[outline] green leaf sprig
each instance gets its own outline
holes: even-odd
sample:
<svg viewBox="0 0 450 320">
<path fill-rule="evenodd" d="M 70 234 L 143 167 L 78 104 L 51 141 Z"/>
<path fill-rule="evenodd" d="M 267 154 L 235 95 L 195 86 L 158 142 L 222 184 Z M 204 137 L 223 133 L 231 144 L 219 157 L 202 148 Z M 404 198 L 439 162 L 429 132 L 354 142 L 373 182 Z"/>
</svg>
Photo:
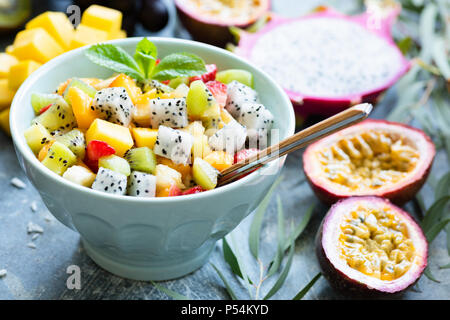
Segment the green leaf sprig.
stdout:
<svg viewBox="0 0 450 320">
<path fill-rule="evenodd" d="M 144 83 L 152 79 L 160 81 L 169 80 L 181 77 L 191 77 L 200 75 L 206 72 L 205 62 L 199 56 L 187 52 L 173 53 L 166 56 L 160 60 L 159 64 L 156 63 L 158 59 L 158 50 L 155 44 L 145 37 L 137 45 L 133 57 L 121 48 L 112 44 L 100 44 L 94 45 L 87 49 L 85 54 L 89 60 L 96 64 L 109 69 L 115 72 L 123 73 L 133 78 L 142 83 Z"/>
</svg>

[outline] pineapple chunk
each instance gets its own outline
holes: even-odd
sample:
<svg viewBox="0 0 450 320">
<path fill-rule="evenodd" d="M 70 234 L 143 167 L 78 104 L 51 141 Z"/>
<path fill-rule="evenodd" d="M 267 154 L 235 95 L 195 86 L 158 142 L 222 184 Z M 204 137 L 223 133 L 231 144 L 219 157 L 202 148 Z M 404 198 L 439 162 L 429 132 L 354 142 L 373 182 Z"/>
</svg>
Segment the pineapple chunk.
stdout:
<svg viewBox="0 0 450 320">
<path fill-rule="evenodd" d="M 86 137 L 87 143 L 93 140 L 98 140 L 103 141 L 107 143 L 115 149 L 117 155 L 123 157 L 126 151 L 132 147 L 134 143 L 129 128 L 125 127 L 100 119 L 96 119 L 91 125 L 86 133 Z"/>
<path fill-rule="evenodd" d="M 120 31 L 122 22 L 122 14 L 120 11 L 105 7 L 97 5 L 92 5 L 84 11 L 82 16 L 81 23 L 84 25 L 101 30 L 105 31 L 110 35 L 116 34 Z"/>
<path fill-rule="evenodd" d="M 127 34 L 125 30 L 119 30 L 119 31 L 114 33 L 110 33 L 110 35 L 108 36 L 110 36 L 109 40 L 118 39 L 122 39 L 127 38 Z"/>
<path fill-rule="evenodd" d="M 68 99 L 71 103 L 73 112 L 77 121 L 78 127 L 82 129 L 88 129 L 92 123 L 97 117 L 97 113 L 91 107 L 92 102 L 92 98 L 90 97 L 84 92 L 80 89 L 73 86 L 68 89 Z"/>
<path fill-rule="evenodd" d="M 74 37 L 71 42 L 70 48 L 73 49 L 100 42 L 107 41 L 108 39 L 108 33 L 102 30 L 97 29 L 81 24 L 80 24 L 75 31 Z"/>
<path fill-rule="evenodd" d="M 155 169 L 156 183 L 156 196 L 166 196 L 173 185 L 177 186 L 180 190 L 186 188 L 182 182 L 182 177 L 181 173 L 167 166 L 162 164 L 158 164 Z"/>
<path fill-rule="evenodd" d="M 14 91 L 10 89 L 8 79 L 0 79 L 0 110 L 2 110 L 9 107 L 13 99 L 14 95 Z"/>
<path fill-rule="evenodd" d="M 49 132 L 48 131 L 44 126 L 39 123 L 36 123 L 32 125 L 24 132 L 24 136 L 27 142 L 27 143 L 31 149 L 37 155 L 45 144 L 53 139 Z"/>
<path fill-rule="evenodd" d="M 12 66 L 18 63 L 20 61 L 15 57 L 7 53 L 0 53 L 0 78 L 7 78 L 9 74 L 10 68 Z"/>
<path fill-rule="evenodd" d="M 18 33 L 14 42 L 12 50 L 12 54 L 20 60 L 28 60 L 26 59 L 34 60 L 41 63 L 44 63 L 63 53 L 64 49 L 60 46 L 56 40 L 52 38 L 46 30 L 42 28 L 35 28 L 33 29 L 24 30 Z"/>
<path fill-rule="evenodd" d="M 69 168 L 64 172 L 63 177 L 64 178 L 77 184 L 87 187 L 91 187 L 96 177 L 96 175 L 86 167 L 85 166 L 77 165 L 73 165 L 73 166 Z"/>
<path fill-rule="evenodd" d="M 136 128 L 132 128 L 131 131 L 137 147 L 147 147 L 151 149 L 153 149 L 157 138 L 158 130 L 156 129 L 142 128 L 138 127 Z"/>
<path fill-rule="evenodd" d="M 11 135 L 10 133 L 9 120 L 9 113 L 10 109 L 8 108 L 0 112 L 0 127 L 6 134 Z"/>
<path fill-rule="evenodd" d="M 46 30 L 59 44 L 62 47 L 66 50 L 70 48 L 71 42 L 74 36 L 74 30 L 73 26 L 67 17 L 63 12 L 52 12 L 48 11 L 41 14 L 34 18 L 26 24 L 26 29 L 42 28 Z"/>
<path fill-rule="evenodd" d="M 24 81 L 35 71 L 42 65 L 36 61 L 30 60 L 24 60 L 15 65 L 10 68 L 9 77 L 9 88 L 12 90 L 17 90 Z"/>
</svg>

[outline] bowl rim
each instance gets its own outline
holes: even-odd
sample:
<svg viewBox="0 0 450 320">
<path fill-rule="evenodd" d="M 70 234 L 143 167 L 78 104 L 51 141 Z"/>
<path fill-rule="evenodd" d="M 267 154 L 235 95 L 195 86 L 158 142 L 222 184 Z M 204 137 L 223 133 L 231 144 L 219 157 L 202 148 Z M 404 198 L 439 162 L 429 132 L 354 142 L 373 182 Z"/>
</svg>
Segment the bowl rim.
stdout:
<svg viewBox="0 0 450 320">
<path fill-rule="evenodd" d="M 21 134 L 17 126 L 19 115 L 15 115 L 20 111 L 19 101 L 24 99 L 24 95 L 29 91 L 31 86 L 40 78 L 43 73 L 56 67 L 63 61 L 80 54 L 91 45 L 87 45 L 64 53 L 46 63 L 28 77 L 20 87 L 16 93 L 12 102 L 10 112 L 10 119 L 11 135 L 16 151 L 36 170 L 41 174 L 46 176 L 55 183 L 60 183 L 74 192 L 80 192 L 90 196 L 96 196 L 106 200 L 123 201 L 131 203 L 161 203 L 187 201 L 193 199 L 201 199 L 215 196 L 248 183 L 254 182 L 261 172 L 271 169 L 278 165 L 279 161 L 277 160 L 265 165 L 260 169 L 232 183 L 208 191 L 195 194 L 172 197 L 134 197 L 126 195 L 116 195 L 103 192 L 82 186 L 66 180 L 59 175 L 46 168 L 36 157 L 24 140 L 20 138 Z M 266 73 L 251 63 L 240 57 L 232 53 L 221 48 L 195 41 L 177 38 L 161 37 L 147 37 L 158 46 L 162 43 L 176 44 L 180 44 L 202 48 L 213 51 L 232 59 L 238 60 L 261 73 L 275 90 L 279 92 L 283 100 L 280 104 L 288 107 L 288 122 L 282 124 L 287 126 L 287 136 L 293 135 L 295 128 L 295 116 L 291 101 L 283 89 Z M 102 43 L 119 45 L 119 46 L 137 42 L 145 37 L 131 37 L 131 38 L 111 40 Z"/>
</svg>

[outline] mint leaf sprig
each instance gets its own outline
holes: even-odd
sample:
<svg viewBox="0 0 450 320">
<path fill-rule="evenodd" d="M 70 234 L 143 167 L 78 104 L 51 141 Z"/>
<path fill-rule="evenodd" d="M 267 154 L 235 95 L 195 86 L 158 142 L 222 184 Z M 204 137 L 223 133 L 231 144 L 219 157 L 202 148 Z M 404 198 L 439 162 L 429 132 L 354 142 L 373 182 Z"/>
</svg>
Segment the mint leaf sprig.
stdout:
<svg viewBox="0 0 450 320">
<path fill-rule="evenodd" d="M 113 44 L 100 44 L 94 45 L 87 49 L 85 53 L 86 57 L 94 63 L 119 73 L 123 73 L 137 80 L 138 82 L 145 83 L 152 79 L 160 81 L 169 80 L 181 77 L 189 77 L 198 76 L 206 72 L 205 62 L 198 56 L 191 53 L 183 52 L 170 54 L 161 59 L 158 65 L 156 65 L 158 54 L 157 46 L 145 37 L 137 45 L 133 57 L 123 49 Z"/>
</svg>

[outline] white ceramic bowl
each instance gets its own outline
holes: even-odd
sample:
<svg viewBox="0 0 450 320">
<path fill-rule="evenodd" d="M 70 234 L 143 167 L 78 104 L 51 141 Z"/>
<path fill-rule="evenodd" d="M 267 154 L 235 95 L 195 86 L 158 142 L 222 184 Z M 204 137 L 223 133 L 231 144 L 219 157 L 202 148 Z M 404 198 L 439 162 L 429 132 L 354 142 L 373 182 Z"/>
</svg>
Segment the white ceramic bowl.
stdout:
<svg viewBox="0 0 450 320">
<path fill-rule="evenodd" d="M 276 178 L 285 160 L 275 161 L 234 183 L 206 192 L 188 196 L 147 199 L 106 194 L 71 183 L 49 170 L 41 164 L 27 145 L 23 134 L 35 116 L 29 100 L 32 92 L 50 93 L 54 91 L 58 84 L 72 77 L 111 77 L 111 72 L 90 62 L 84 55 L 84 47 L 61 55 L 40 68 L 27 79 L 17 92 L 11 107 L 10 120 L 13 141 L 20 164 L 39 193 L 50 212 L 61 222 L 71 229 L 79 233 L 87 253 L 98 265 L 117 275 L 138 280 L 162 280 L 180 277 L 198 268 L 206 261 L 216 242 L 236 227 L 259 203 Z M 275 117 L 274 127 L 279 129 L 279 137 L 283 139 L 293 134 L 295 120 L 291 102 L 281 87 L 260 70 L 233 54 L 215 47 L 191 41 L 167 38 L 152 38 L 162 56 L 175 52 L 186 51 L 199 55 L 208 63 L 216 63 L 219 69 L 240 68 L 252 72 L 261 101 L 272 111 Z M 111 42 L 133 54 L 137 42 L 142 38 L 130 38 Z"/>
</svg>

